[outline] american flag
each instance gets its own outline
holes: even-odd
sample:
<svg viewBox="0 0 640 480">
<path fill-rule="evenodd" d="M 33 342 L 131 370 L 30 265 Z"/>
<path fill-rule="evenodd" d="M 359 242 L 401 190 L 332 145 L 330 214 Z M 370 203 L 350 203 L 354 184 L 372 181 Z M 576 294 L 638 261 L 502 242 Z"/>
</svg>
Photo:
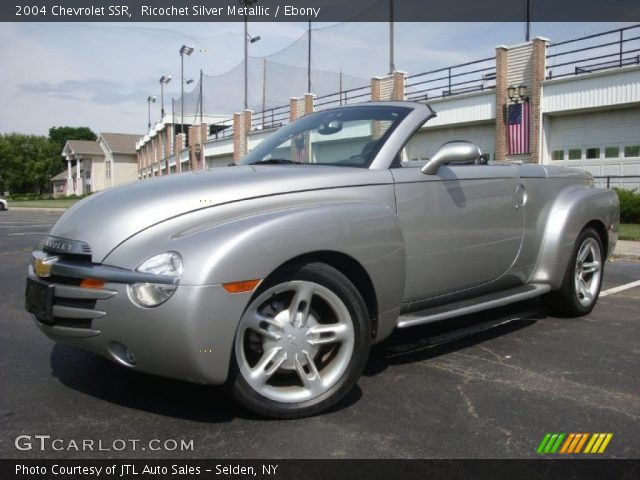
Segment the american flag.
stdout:
<svg viewBox="0 0 640 480">
<path fill-rule="evenodd" d="M 524 102 L 510 105 L 508 107 L 507 124 L 508 144 L 508 154 L 514 155 L 530 153 L 530 110 L 528 101 Z"/>
</svg>

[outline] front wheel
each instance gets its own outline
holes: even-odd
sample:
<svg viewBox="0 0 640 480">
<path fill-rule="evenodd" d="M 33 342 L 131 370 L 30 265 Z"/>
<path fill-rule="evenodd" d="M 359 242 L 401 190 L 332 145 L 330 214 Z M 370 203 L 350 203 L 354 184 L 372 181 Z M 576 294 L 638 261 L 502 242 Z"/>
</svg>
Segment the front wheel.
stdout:
<svg viewBox="0 0 640 480">
<path fill-rule="evenodd" d="M 228 388 L 236 399 L 247 408 L 261 415 L 276 418 L 297 418 L 317 414 L 333 406 L 351 390 L 362 372 L 369 353 L 371 332 L 367 310 L 361 295 L 347 277 L 326 264 L 313 263 L 288 269 L 270 279 L 259 289 L 242 316 L 236 335 Z"/>
<path fill-rule="evenodd" d="M 574 317 L 585 315 L 591 312 L 597 302 L 601 288 L 604 263 L 604 257 L 601 239 L 595 230 L 589 227 L 583 230 L 578 237 L 560 289 L 547 295 L 547 305 L 552 312 L 565 316 Z"/>
</svg>

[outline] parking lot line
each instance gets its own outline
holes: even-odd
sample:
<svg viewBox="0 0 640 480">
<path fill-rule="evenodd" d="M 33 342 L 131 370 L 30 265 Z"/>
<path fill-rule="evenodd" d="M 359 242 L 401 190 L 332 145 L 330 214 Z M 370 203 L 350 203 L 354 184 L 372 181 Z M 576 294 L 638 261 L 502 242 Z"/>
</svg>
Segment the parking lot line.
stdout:
<svg viewBox="0 0 640 480">
<path fill-rule="evenodd" d="M 640 280 L 632 282 L 616 287 L 600 292 L 600 297 L 602 297 L 610 295 L 629 289 L 639 286 L 640 286 Z"/>
<path fill-rule="evenodd" d="M 45 235 L 48 233 L 46 232 L 16 232 L 14 233 L 10 233 L 6 235 L 9 236 L 16 236 L 35 235 Z"/>
</svg>

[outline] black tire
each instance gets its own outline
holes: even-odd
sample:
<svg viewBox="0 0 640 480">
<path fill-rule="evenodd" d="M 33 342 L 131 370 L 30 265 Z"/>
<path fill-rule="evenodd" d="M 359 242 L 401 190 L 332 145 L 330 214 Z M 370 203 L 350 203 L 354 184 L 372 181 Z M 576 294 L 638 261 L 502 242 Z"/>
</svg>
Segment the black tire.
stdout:
<svg viewBox="0 0 640 480">
<path fill-rule="evenodd" d="M 247 409 L 264 417 L 280 419 L 292 419 L 316 415 L 332 407 L 347 395 L 357 382 L 368 359 L 371 340 L 371 324 L 365 303 L 357 289 L 348 278 L 331 266 L 321 263 L 309 263 L 311 264 L 293 266 L 275 274 L 266 280 L 252 297 L 247 308 L 257 301 L 259 296 L 273 287 L 292 281 L 304 281 L 316 283 L 330 290 L 341 300 L 348 311 L 352 321 L 354 342 L 351 357 L 345 371 L 333 385 L 320 395 L 305 401 L 292 403 L 275 401 L 262 395 L 247 382 L 240 370 L 235 347 L 233 350 L 228 381 L 224 386 L 227 392 Z"/>
<path fill-rule="evenodd" d="M 551 292 L 545 296 L 545 304 L 550 312 L 559 316 L 568 317 L 577 317 L 586 315 L 590 313 L 596 305 L 599 295 L 602 282 L 604 265 L 606 261 L 601 239 L 597 232 L 592 227 L 586 227 L 579 235 L 577 239 L 564 275 L 561 287 L 557 290 Z M 590 301 L 585 305 L 576 286 L 575 278 L 578 261 L 578 254 L 585 242 L 595 242 L 599 251 L 600 268 L 595 293 Z"/>
</svg>

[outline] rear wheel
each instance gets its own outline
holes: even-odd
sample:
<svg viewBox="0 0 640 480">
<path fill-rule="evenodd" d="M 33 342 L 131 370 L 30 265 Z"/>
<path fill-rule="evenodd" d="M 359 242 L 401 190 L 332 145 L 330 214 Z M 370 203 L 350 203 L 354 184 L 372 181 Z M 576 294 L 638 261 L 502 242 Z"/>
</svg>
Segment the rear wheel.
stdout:
<svg viewBox="0 0 640 480">
<path fill-rule="evenodd" d="M 236 334 L 230 377 L 227 386 L 235 398 L 247 408 L 261 415 L 276 418 L 295 418 L 317 414 L 333 406 L 351 390 L 362 372 L 369 353 L 371 332 L 366 307 L 361 296 L 350 280 L 329 265 L 314 263 L 288 269 L 265 283 L 255 295 L 243 315 Z"/>
<path fill-rule="evenodd" d="M 601 239 L 595 230 L 589 227 L 583 230 L 577 240 L 560 289 L 547 295 L 547 305 L 552 312 L 573 317 L 585 315 L 591 312 L 597 301 L 600 292 L 604 262 L 603 249 Z"/>
</svg>

